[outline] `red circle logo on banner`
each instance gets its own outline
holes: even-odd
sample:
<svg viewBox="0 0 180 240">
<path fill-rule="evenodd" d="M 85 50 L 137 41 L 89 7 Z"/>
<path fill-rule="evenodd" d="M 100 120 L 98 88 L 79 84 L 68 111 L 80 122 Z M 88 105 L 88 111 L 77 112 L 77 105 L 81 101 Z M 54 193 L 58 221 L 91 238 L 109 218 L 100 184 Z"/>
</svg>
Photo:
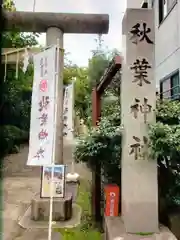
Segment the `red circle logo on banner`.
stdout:
<svg viewBox="0 0 180 240">
<path fill-rule="evenodd" d="M 47 89 L 47 80 L 41 80 L 40 85 L 40 91 L 45 92 Z"/>
</svg>

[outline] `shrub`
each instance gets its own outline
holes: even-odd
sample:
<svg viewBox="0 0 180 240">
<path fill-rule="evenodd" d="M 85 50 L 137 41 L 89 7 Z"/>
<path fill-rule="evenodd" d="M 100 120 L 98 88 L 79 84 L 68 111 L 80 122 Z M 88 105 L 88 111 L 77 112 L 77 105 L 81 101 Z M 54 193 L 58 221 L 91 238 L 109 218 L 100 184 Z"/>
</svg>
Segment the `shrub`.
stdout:
<svg viewBox="0 0 180 240">
<path fill-rule="evenodd" d="M 121 133 L 119 127 L 116 125 L 112 125 L 112 118 L 102 118 L 100 123 L 99 123 L 97 128 L 91 128 L 87 135 L 83 135 L 79 137 L 75 150 L 75 156 L 76 162 L 85 162 L 92 170 L 94 165 L 97 160 L 101 166 L 101 172 L 103 176 L 108 182 L 120 184 L 120 170 L 121 148 Z"/>
<path fill-rule="evenodd" d="M 28 132 L 22 130 L 14 126 L 10 125 L 2 125 L 4 126 L 0 126 L 0 134 L 1 138 L 0 151 L 1 157 L 2 157 L 6 154 L 10 153 L 19 146 L 19 145 L 24 143 L 28 141 L 29 137 L 29 136 Z"/>
</svg>

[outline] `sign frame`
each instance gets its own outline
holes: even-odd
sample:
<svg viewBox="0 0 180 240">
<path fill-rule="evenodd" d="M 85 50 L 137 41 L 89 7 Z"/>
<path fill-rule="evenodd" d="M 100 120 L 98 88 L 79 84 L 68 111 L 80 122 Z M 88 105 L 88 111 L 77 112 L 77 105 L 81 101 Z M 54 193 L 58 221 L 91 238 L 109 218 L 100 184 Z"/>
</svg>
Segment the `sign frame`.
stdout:
<svg viewBox="0 0 180 240">
<path fill-rule="evenodd" d="M 41 169 L 41 175 L 40 192 L 40 198 L 46 199 L 51 198 L 51 192 L 50 187 L 51 189 L 51 183 L 52 179 L 51 178 L 51 174 L 53 173 L 52 168 L 54 168 L 54 172 L 53 176 L 55 173 L 55 169 L 57 168 L 61 168 L 62 170 L 62 180 L 59 180 L 60 185 L 62 185 L 62 194 L 59 196 L 58 196 L 54 194 L 53 193 L 53 198 L 57 199 L 60 198 L 64 198 L 65 196 L 65 182 L 66 170 L 66 166 L 64 165 L 49 165 L 47 166 L 42 166 Z M 50 175 L 49 178 L 48 182 L 49 181 L 48 185 L 49 183 L 49 195 L 47 196 L 43 194 L 46 191 L 43 191 L 45 176 L 45 168 L 47 168 L 50 170 L 48 171 Z M 53 188 L 54 190 L 54 185 Z"/>
</svg>

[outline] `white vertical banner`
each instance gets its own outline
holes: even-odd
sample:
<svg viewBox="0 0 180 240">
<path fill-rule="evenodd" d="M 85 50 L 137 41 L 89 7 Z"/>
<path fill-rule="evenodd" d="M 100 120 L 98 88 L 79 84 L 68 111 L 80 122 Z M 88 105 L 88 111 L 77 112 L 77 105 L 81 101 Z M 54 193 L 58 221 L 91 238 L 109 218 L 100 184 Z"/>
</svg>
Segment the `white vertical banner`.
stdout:
<svg viewBox="0 0 180 240">
<path fill-rule="evenodd" d="M 54 144 L 55 127 L 55 120 L 56 92 L 56 82 L 55 84 L 56 76 L 56 53 L 57 45 L 34 56 L 34 76 L 32 97 L 31 110 L 30 136 L 29 147 L 29 153 L 28 158 L 27 165 L 43 166 L 52 164 L 52 160 Z"/>
<path fill-rule="evenodd" d="M 74 83 L 71 84 L 65 87 L 64 98 L 64 107 L 63 111 L 64 127 L 63 133 L 64 137 L 68 140 L 72 140 L 73 138 L 74 124 L 73 120 L 74 106 Z"/>
</svg>

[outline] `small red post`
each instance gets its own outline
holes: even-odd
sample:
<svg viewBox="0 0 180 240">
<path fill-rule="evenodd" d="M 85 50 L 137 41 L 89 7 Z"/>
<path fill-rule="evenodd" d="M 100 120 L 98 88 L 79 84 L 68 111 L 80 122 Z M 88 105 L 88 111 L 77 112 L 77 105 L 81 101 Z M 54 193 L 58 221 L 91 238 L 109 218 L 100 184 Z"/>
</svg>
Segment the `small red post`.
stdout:
<svg viewBox="0 0 180 240">
<path fill-rule="evenodd" d="M 114 184 L 110 184 L 105 187 L 105 196 L 106 200 L 105 209 L 105 216 L 114 216 L 112 217 L 118 216 L 119 212 L 119 189 L 118 185 Z"/>
</svg>

